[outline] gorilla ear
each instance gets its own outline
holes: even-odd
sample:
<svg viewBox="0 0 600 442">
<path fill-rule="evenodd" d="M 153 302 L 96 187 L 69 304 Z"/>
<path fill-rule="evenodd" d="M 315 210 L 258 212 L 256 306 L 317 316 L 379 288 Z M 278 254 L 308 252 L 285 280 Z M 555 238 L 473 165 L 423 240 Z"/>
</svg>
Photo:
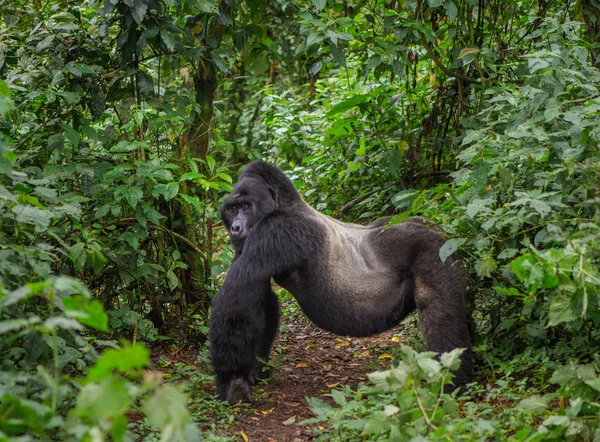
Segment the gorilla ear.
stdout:
<svg viewBox="0 0 600 442">
<path fill-rule="evenodd" d="M 276 190 L 272 187 L 267 185 L 267 187 L 272 198 L 278 206 L 278 194 Z"/>
</svg>

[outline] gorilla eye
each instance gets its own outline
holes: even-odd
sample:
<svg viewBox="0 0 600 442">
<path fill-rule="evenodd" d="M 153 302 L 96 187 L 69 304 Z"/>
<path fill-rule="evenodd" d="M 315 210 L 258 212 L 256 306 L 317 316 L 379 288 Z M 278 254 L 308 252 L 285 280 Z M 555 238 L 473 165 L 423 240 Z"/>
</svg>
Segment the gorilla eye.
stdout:
<svg viewBox="0 0 600 442">
<path fill-rule="evenodd" d="M 248 210 L 250 208 L 250 204 L 248 203 L 244 203 L 241 205 L 241 209 L 244 210 Z"/>
</svg>

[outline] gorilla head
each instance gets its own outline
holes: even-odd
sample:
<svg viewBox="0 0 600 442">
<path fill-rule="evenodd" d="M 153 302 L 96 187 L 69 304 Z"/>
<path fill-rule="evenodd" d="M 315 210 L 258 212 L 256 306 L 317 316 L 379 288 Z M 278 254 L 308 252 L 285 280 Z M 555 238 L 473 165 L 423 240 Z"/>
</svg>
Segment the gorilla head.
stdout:
<svg viewBox="0 0 600 442">
<path fill-rule="evenodd" d="M 241 254 L 246 239 L 249 233 L 255 225 L 263 219 L 277 207 L 276 198 L 273 190 L 269 188 L 263 179 L 256 177 L 247 177 L 240 180 L 232 192 L 224 201 L 221 210 L 221 215 L 225 226 L 229 233 L 231 242 L 236 250 L 236 255 Z"/>
<path fill-rule="evenodd" d="M 466 348 L 454 383 L 463 385 L 470 380 L 472 367 L 470 312 L 465 301 L 466 283 L 461 267 L 451 258 L 442 263 L 438 251 L 445 241 L 438 232 L 418 218 L 383 229 L 385 219 L 366 226 L 340 222 L 315 210 L 303 201 L 291 182 L 280 169 L 262 162 L 255 162 L 247 166 L 230 195 L 224 201 L 221 214 L 236 251 L 236 257 L 221 288 L 213 300 L 209 336 L 219 398 L 233 402 L 250 399 L 250 388 L 264 367 L 258 360 L 267 360 L 279 323 L 279 306 L 277 298 L 271 289 L 271 278 L 295 296 L 306 315 L 321 328 L 341 335 L 369 336 L 394 327 L 416 308 L 419 312 L 420 324 L 425 341 L 431 351 L 444 352 L 460 347 Z"/>
</svg>

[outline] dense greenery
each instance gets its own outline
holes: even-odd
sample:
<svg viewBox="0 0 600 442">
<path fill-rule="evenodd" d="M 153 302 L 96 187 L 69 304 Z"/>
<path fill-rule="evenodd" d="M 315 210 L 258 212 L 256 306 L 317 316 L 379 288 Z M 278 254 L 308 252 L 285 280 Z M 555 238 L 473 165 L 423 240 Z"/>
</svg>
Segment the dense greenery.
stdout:
<svg viewBox="0 0 600 442">
<path fill-rule="evenodd" d="M 202 410 L 187 411 L 185 394 L 150 370 L 150 347 L 166 340 L 185 347 L 204 348 L 210 301 L 232 256 L 216 209 L 242 165 L 255 158 L 265 158 L 288 170 L 305 198 L 322 212 L 357 222 L 392 214 L 394 224 L 416 214 L 434 221 L 450 239 L 440 253 L 442 260 L 456 250 L 467 265 L 475 309 L 477 382 L 463 398 L 442 393 L 456 363 L 456 353 L 438 359 L 402 346 L 394 369 L 369 376 L 374 383 L 331 393 L 335 405 L 313 398 L 314 422 L 327 422 L 321 440 L 600 440 L 600 40 L 600 5 L 594 0 L 561 1 L 465 0 L 243 2 L 208 0 L 90 0 L 81 2 L 0 0 L 0 440 L 133 440 L 135 433 L 163 440 L 217 439 Z"/>
</svg>

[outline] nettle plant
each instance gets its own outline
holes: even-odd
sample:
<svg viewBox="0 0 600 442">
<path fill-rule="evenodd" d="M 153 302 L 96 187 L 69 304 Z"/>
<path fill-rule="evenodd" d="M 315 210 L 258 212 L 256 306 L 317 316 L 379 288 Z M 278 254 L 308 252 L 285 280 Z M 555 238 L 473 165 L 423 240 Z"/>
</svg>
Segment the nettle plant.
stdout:
<svg viewBox="0 0 600 442">
<path fill-rule="evenodd" d="M 0 361 L 0 439 L 6 440 L 26 434 L 55 440 L 104 440 L 108 437 L 115 441 L 130 440 L 126 413 L 141 410 L 154 428 L 162 433 L 166 439 L 193 440 L 199 434 L 187 411 L 185 396 L 172 386 L 161 386 L 161 378 L 147 373 L 150 351 L 140 344 L 119 346 L 116 342 L 99 339 L 108 332 L 109 319 L 102 304 L 81 281 L 64 275 L 68 260 L 62 257 L 72 257 L 77 245 L 69 247 L 64 228 L 71 218 L 81 216 L 81 200 L 72 194 L 60 195 L 50 179 L 34 179 L 15 165 L 16 156 L 8 138 L 0 136 Z M 5 117 L 12 107 L 5 84 L 0 81 L 0 116 Z"/>
<path fill-rule="evenodd" d="M 548 20 L 528 37 L 534 49 L 517 62 L 529 72 L 519 79 L 523 84 L 510 83 L 485 92 L 493 97 L 476 117 L 462 122 L 466 129 L 459 158 L 464 166 L 454 174 L 455 186 L 442 185 L 423 193 L 407 192 L 396 197 L 397 205 L 437 221 L 451 238 L 441 252 L 444 257 L 459 249 L 477 276 L 478 285 L 495 285 L 497 301 L 490 311 L 493 318 L 490 331 L 500 333 L 509 330 L 513 341 L 515 331 L 526 342 L 560 336 L 563 330 L 579 333 L 585 330 L 594 333 L 600 323 L 599 297 L 600 287 L 600 223 L 598 174 L 600 129 L 597 123 L 600 110 L 599 70 L 590 65 L 586 49 L 576 45 L 577 35 L 576 24 Z M 518 322 L 527 326 L 516 329 Z"/>
<path fill-rule="evenodd" d="M 462 348 L 438 356 L 432 352 L 416 352 L 404 344 L 400 349 L 401 359 L 397 366 L 389 370 L 372 373 L 368 376 L 375 388 L 360 384 L 355 393 L 349 389 L 342 391 L 333 390 L 329 395 L 337 405 L 332 406 L 317 397 L 310 400 L 311 409 L 316 417 L 303 422 L 307 424 L 325 423 L 330 427 L 326 433 L 322 433 L 322 427 L 317 427 L 316 431 L 319 435 L 319 440 L 337 440 L 341 441 L 360 440 L 379 440 L 383 437 L 393 440 L 453 440 L 457 437 L 478 440 L 497 434 L 497 428 L 493 422 L 478 418 L 472 414 L 461 416 L 458 395 L 458 391 L 448 394 L 445 387 L 451 387 L 453 372 L 459 367 Z"/>
</svg>

